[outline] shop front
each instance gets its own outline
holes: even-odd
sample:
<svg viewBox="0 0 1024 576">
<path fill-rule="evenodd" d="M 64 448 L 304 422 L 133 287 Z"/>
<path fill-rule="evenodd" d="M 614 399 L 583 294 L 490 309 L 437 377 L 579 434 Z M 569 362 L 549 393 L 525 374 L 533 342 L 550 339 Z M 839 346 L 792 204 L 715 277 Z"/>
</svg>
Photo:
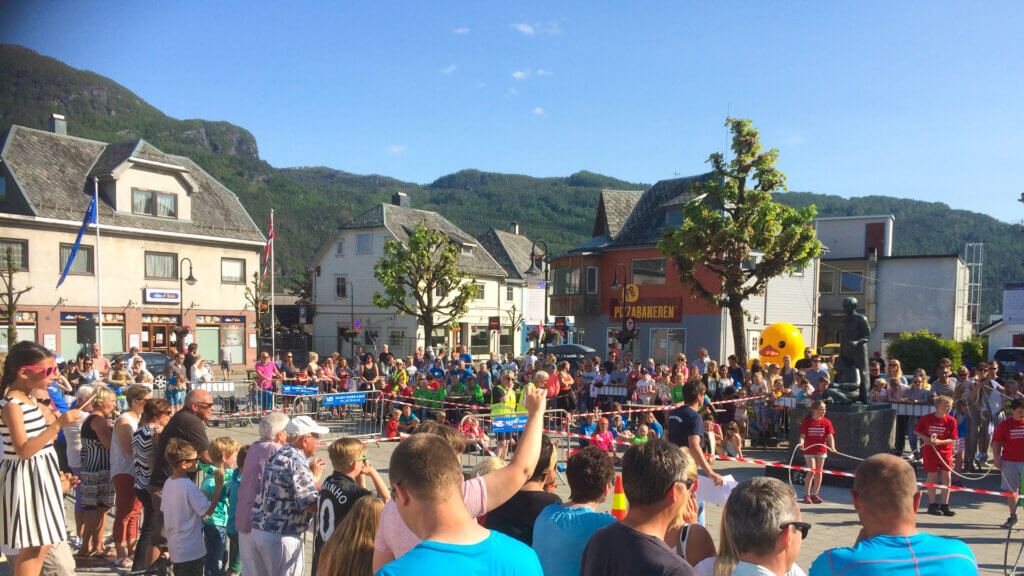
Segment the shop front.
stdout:
<svg viewBox="0 0 1024 576">
<path fill-rule="evenodd" d="M 78 343 L 77 334 L 77 323 L 79 319 L 93 319 L 96 323 L 96 338 L 100 342 L 102 354 L 107 355 L 125 352 L 125 313 L 103 313 L 103 320 L 102 335 L 100 335 L 99 319 L 96 313 L 86 312 L 65 312 L 60 312 L 60 348 L 59 353 L 66 359 L 76 358 L 82 350 L 82 345 Z M 87 350 L 86 354 L 92 352 Z"/>
<path fill-rule="evenodd" d="M 25 340 L 37 342 L 37 313 L 33 311 L 16 312 L 16 342 L 20 342 Z M 9 321 L 9 317 L 7 313 L 0 313 L 0 351 L 6 351 L 9 347 L 7 327 Z"/>
<path fill-rule="evenodd" d="M 222 346 L 226 347 L 234 364 L 245 364 L 245 316 L 223 315 L 197 315 L 194 340 L 198 348 L 198 354 L 206 359 L 211 368 L 217 366 L 219 359 L 219 351 Z"/>
<path fill-rule="evenodd" d="M 142 314 L 142 320 L 140 347 L 142 351 L 159 352 L 169 355 L 178 350 L 177 335 L 173 329 L 180 324 L 180 316 L 174 315 Z"/>
</svg>

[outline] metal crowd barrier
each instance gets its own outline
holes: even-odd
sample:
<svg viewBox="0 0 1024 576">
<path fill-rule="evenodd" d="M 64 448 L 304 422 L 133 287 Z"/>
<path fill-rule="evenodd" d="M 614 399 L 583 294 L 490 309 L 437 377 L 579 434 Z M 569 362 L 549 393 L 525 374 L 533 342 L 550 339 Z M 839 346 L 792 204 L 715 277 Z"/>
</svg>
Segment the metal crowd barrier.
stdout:
<svg viewBox="0 0 1024 576">
<path fill-rule="evenodd" d="M 334 393 L 320 393 L 318 386 L 282 385 L 281 392 L 272 393 L 274 409 L 282 411 L 290 416 L 306 415 L 322 423 L 331 430 L 330 436 L 373 437 L 382 436 L 387 418 L 385 411 L 386 402 L 381 391 L 374 390 Z"/>
<path fill-rule="evenodd" d="M 512 438 L 517 441 L 522 432 L 527 420 L 527 413 L 521 412 L 498 414 L 491 414 L 486 407 L 482 407 L 482 413 L 467 413 L 459 421 L 457 429 L 462 430 L 467 419 L 475 418 L 487 439 L 486 449 L 481 451 L 472 451 L 468 449 L 462 454 L 462 463 L 465 469 L 471 469 L 485 459 L 497 453 L 499 441 L 496 435 L 501 434 L 510 434 Z M 547 434 L 554 444 L 558 462 L 565 464 L 572 452 L 573 438 L 562 434 Z M 563 409 L 553 409 L 544 411 L 544 422 L 558 422 L 567 423 L 570 416 L 569 412 Z M 516 447 L 510 446 L 509 458 Z M 573 430 L 564 429 L 560 431 L 572 432 Z"/>
<path fill-rule="evenodd" d="M 213 425 L 223 425 L 227 427 L 234 425 L 244 425 L 249 423 L 241 414 L 255 410 L 252 397 L 247 393 L 253 386 L 252 381 L 212 381 L 193 384 L 193 390 L 205 390 L 211 394 L 215 406 L 213 420 Z M 239 392 L 240 387 L 243 391 Z"/>
</svg>

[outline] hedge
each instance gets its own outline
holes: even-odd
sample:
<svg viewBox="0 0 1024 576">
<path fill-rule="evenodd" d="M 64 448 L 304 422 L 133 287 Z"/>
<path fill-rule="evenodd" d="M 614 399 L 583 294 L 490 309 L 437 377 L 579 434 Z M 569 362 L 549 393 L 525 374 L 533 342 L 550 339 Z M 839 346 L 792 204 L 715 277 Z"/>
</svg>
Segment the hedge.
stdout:
<svg viewBox="0 0 1024 576">
<path fill-rule="evenodd" d="M 963 348 L 962 343 L 951 340 L 943 339 L 936 335 L 925 331 L 913 333 L 904 332 L 895 340 L 889 344 L 887 351 L 890 360 L 899 359 L 904 374 L 910 374 L 918 368 L 923 368 L 929 375 L 934 374 L 942 358 L 949 358 L 952 362 L 954 371 L 962 364 Z"/>
</svg>

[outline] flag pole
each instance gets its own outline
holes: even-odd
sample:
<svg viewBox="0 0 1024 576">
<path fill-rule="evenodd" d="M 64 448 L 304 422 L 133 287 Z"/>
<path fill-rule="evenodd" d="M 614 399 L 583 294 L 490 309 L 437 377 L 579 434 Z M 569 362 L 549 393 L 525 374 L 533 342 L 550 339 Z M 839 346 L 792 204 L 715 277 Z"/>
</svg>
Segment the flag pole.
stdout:
<svg viewBox="0 0 1024 576">
<path fill-rule="evenodd" d="M 96 266 L 97 302 L 99 331 L 98 340 L 101 355 L 103 352 L 103 345 L 102 341 L 103 335 L 102 285 L 101 280 L 102 277 L 100 263 L 100 234 L 98 212 L 99 212 L 98 197 L 98 176 L 93 176 L 94 192 L 93 203 L 95 212 L 94 218 L 96 233 L 96 244 L 95 248 Z"/>
<path fill-rule="evenodd" d="M 275 296 L 275 273 L 274 266 L 275 240 L 272 235 L 271 241 L 270 264 L 271 286 L 271 359 L 273 362 L 276 357 L 276 335 Z M 274 211 L 271 207 L 270 214 L 270 226 L 271 234 L 274 235 Z"/>
</svg>

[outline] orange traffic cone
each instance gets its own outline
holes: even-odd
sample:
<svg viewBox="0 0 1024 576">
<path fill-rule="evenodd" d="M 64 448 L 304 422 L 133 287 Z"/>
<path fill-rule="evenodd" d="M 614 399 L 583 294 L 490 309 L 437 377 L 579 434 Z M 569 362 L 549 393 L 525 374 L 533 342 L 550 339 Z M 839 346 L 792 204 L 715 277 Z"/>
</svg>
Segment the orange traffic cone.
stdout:
<svg viewBox="0 0 1024 576">
<path fill-rule="evenodd" d="M 623 489 L 622 479 L 621 475 L 616 475 L 612 501 L 612 506 L 611 515 L 619 520 L 625 519 L 627 508 L 627 501 Z"/>
</svg>

